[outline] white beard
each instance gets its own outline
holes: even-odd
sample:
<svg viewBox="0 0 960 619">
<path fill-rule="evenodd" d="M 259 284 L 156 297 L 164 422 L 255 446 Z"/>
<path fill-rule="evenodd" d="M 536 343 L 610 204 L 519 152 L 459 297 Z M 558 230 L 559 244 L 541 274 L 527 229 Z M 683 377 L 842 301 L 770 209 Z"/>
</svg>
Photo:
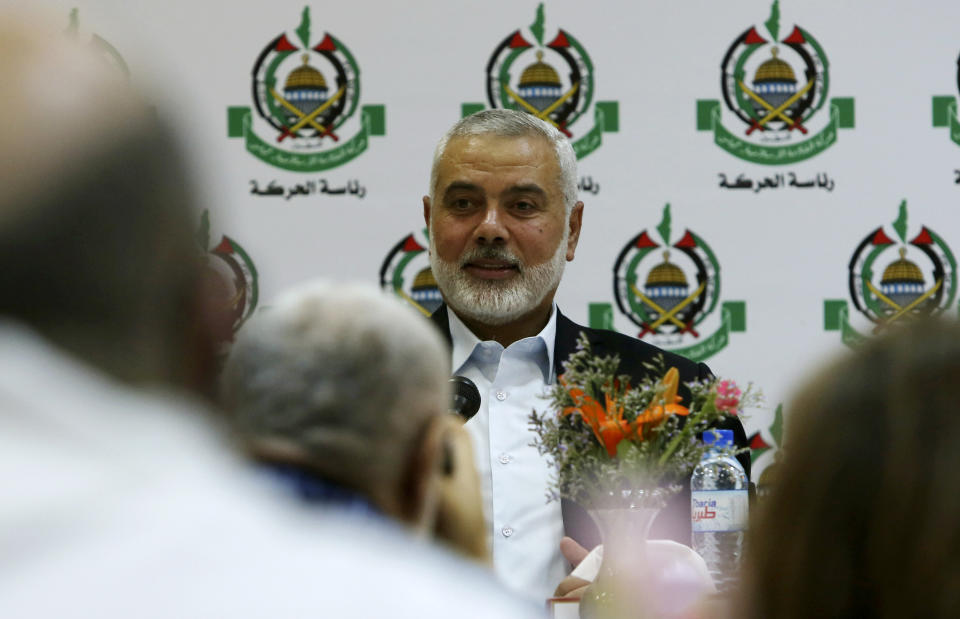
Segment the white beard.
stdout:
<svg viewBox="0 0 960 619">
<path fill-rule="evenodd" d="M 432 271 L 445 301 L 457 314 L 487 325 L 500 325 L 509 323 L 534 310 L 560 283 L 566 262 L 566 250 L 569 228 L 565 228 L 565 233 L 553 256 L 541 265 L 528 266 L 506 249 L 498 246 L 478 247 L 466 252 L 457 263 L 439 259 L 434 239 L 434 234 L 430 233 L 430 262 Z M 518 266 L 518 276 L 505 280 L 483 280 L 472 277 L 463 268 L 467 263 L 480 258 L 508 261 Z"/>
</svg>

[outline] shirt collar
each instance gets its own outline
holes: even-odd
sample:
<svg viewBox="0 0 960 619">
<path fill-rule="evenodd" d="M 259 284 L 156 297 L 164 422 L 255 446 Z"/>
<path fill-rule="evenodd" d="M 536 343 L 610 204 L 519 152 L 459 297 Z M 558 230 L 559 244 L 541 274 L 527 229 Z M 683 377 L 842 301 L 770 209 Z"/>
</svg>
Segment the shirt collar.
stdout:
<svg viewBox="0 0 960 619">
<path fill-rule="evenodd" d="M 367 516 L 381 516 L 381 512 L 370 500 L 359 493 L 321 477 L 298 466 L 278 463 L 264 462 L 260 467 L 302 501 L 309 504 L 325 504 L 337 507 L 345 511 Z"/>
<path fill-rule="evenodd" d="M 478 345 L 483 342 L 464 324 L 452 309 L 448 306 L 447 310 L 452 346 L 452 366 L 454 375 L 460 373 Z M 555 303 L 551 307 L 551 313 L 547 323 L 541 331 L 535 337 L 523 339 L 539 339 L 543 344 L 546 355 L 538 356 L 538 362 L 546 384 L 553 384 L 554 378 L 553 365 L 557 323 L 557 307 Z"/>
</svg>

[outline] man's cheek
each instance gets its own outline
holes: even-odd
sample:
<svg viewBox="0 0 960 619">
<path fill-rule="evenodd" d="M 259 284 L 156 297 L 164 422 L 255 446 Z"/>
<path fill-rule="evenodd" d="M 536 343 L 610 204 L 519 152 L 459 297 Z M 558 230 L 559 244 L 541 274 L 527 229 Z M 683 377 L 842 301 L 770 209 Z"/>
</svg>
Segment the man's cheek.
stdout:
<svg viewBox="0 0 960 619">
<path fill-rule="evenodd" d="M 449 230 L 448 231 L 439 233 L 436 239 L 436 244 L 438 251 L 445 255 L 459 254 L 468 243 L 468 237 L 462 234 L 458 234 Z"/>
</svg>

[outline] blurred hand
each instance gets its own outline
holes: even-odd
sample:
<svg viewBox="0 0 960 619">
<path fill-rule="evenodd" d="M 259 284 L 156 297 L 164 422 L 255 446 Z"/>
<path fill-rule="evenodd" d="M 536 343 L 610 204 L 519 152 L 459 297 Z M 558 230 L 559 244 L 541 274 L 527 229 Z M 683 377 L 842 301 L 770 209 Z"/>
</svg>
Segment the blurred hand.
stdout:
<svg viewBox="0 0 960 619">
<path fill-rule="evenodd" d="M 554 593 L 554 597 L 562 597 L 567 598 L 580 599 L 586 587 L 590 585 L 590 581 L 585 580 L 574 576 L 566 576 L 557 587 Z M 575 567 L 589 554 L 589 551 L 571 538 L 564 536 L 560 543 L 560 548 L 564 557 Z"/>
<path fill-rule="evenodd" d="M 580 563 L 590 552 L 577 542 L 568 536 L 564 536 L 560 543 L 560 548 L 563 555 L 573 567 L 577 567 Z"/>
</svg>

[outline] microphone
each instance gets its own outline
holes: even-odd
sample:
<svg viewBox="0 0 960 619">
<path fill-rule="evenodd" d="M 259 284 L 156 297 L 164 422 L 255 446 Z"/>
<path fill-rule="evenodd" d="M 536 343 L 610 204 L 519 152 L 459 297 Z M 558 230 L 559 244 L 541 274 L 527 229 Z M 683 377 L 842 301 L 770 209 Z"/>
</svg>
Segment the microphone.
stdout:
<svg viewBox="0 0 960 619">
<path fill-rule="evenodd" d="M 478 411 L 481 403 L 481 397 L 478 389 L 474 383 L 468 378 L 461 376 L 454 376 L 449 379 L 453 393 L 451 408 L 451 412 L 460 416 L 466 421 L 472 418 Z"/>
</svg>

